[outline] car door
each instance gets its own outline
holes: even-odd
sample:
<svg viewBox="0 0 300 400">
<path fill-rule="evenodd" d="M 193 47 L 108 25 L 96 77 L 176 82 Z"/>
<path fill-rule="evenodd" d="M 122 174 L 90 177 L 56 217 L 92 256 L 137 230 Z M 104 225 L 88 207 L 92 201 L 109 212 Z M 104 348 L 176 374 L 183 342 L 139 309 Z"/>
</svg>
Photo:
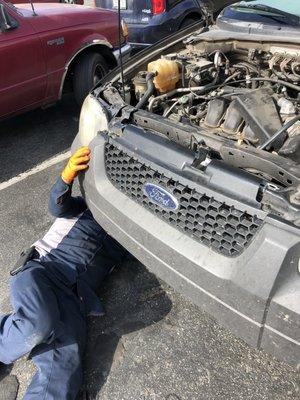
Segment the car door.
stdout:
<svg viewBox="0 0 300 400">
<path fill-rule="evenodd" d="M 34 31 L 30 23 L 30 19 L 34 18 L 30 11 L 26 10 L 23 15 L 4 3 L 5 11 L 16 23 L 14 29 L 10 29 L 0 33 L 0 116 L 3 117 L 23 109 L 31 108 L 43 102 L 45 96 L 47 80 L 46 73 L 46 66 L 39 37 Z"/>
</svg>

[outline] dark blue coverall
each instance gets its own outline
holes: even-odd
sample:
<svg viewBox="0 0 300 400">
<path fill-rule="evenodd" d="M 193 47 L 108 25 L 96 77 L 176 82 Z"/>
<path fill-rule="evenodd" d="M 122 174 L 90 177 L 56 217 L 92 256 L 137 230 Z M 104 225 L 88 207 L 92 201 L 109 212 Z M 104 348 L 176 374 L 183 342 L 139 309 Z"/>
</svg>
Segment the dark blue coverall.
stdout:
<svg viewBox="0 0 300 400">
<path fill-rule="evenodd" d="M 103 309 L 95 291 L 112 268 L 127 256 L 127 252 L 99 226 L 88 209 L 83 198 L 71 196 L 72 187 L 59 178 L 51 191 L 49 203 L 49 210 L 57 219 L 43 239 L 35 243 L 36 253 L 33 260 L 28 261 L 17 275 L 10 280 L 11 298 L 14 313 L 0 317 L 0 361 L 8 365 L 29 352 L 37 368 L 37 371 L 25 395 L 25 400 L 54 400 L 75 399 L 82 383 L 82 360 L 86 339 L 86 315 L 103 315 Z"/>
</svg>

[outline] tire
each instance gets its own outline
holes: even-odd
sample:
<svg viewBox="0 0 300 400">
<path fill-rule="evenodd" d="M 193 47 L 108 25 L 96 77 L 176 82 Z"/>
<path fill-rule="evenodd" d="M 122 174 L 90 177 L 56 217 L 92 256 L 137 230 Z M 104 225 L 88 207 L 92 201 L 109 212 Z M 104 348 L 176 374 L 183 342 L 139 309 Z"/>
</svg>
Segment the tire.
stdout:
<svg viewBox="0 0 300 400">
<path fill-rule="evenodd" d="M 69 4 L 76 4 L 76 0 L 61 0 L 60 2 L 62 3 Z"/>
<path fill-rule="evenodd" d="M 76 102 L 81 106 L 85 98 L 93 87 L 95 86 L 97 82 L 101 79 L 108 73 L 109 69 L 105 60 L 100 54 L 96 53 L 88 53 L 82 57 L 76 65 L 74 69 L 73 84 L 74 94 Z"/>
<path fill-rule="evenodd" d="M 180 26 L 179 30 L 186 28 L 191 25 L 199 21 L 193 18 L 187 18 L 185 19 L 184 19 Z"/>
</svg>

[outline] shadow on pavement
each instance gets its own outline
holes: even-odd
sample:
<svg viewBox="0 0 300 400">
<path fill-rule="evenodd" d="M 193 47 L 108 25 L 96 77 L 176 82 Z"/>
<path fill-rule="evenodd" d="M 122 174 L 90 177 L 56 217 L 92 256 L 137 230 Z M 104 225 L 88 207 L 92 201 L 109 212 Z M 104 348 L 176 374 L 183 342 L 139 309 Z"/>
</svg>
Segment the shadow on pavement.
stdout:
<svg viewBox="0 0 300 400">
<path fill-rule="evenodd" d="M 144 266 L 137 261 L 131 261 L 126 263 L 116 271 L 112 275 L 101 292 L 106 310 L 106 316 L 97 318 L 94 317 L 89 320 L 89 338 L 87 348 L 85 363 L 85 377 L 86 387 L 88 394 L 88 400 L 95 400 L 99 394 L 103 386 L 107 380 L 110 372 L 115 370 L 122 363 L 126 350 L 126 341 L 132 339 L 132 335 L 138 335 L 138 331 L 154 324 L 163 319 L 170 311 L 172 307 L 172 303 L 155 276 L 148 271 Z"/>
<path fill-rule="evenodd" d="M 5 181 L 25 171 L 30 169 L 49 158 L 68 149 L 77 133 L 80 109 L 75 102 L 72 95 L 66 95 L 63 99 L 54 106 L 44 110 L 38 109 L 0 122 L 0 133 L 1 163 L 0 182 Z"/>
</svg>

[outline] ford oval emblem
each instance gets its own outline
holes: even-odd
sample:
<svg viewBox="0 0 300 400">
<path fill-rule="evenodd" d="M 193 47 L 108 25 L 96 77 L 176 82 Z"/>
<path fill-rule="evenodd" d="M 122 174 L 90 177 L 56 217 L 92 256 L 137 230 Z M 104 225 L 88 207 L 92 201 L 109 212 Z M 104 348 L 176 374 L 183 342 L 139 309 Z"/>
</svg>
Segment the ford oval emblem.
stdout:
<svg viewBox="0 0 300 400">
<path fill-rule="evenodd" d="M 144 184 L 143 190 L 144 194 L 150 199 L 150 201 L 165 209 L 174 211 L 178 209 L 179 205 L 178 200 L 173 195 L 168 192 L 163 188 L 155 184 L 149 182 Z"/>
</svg>

